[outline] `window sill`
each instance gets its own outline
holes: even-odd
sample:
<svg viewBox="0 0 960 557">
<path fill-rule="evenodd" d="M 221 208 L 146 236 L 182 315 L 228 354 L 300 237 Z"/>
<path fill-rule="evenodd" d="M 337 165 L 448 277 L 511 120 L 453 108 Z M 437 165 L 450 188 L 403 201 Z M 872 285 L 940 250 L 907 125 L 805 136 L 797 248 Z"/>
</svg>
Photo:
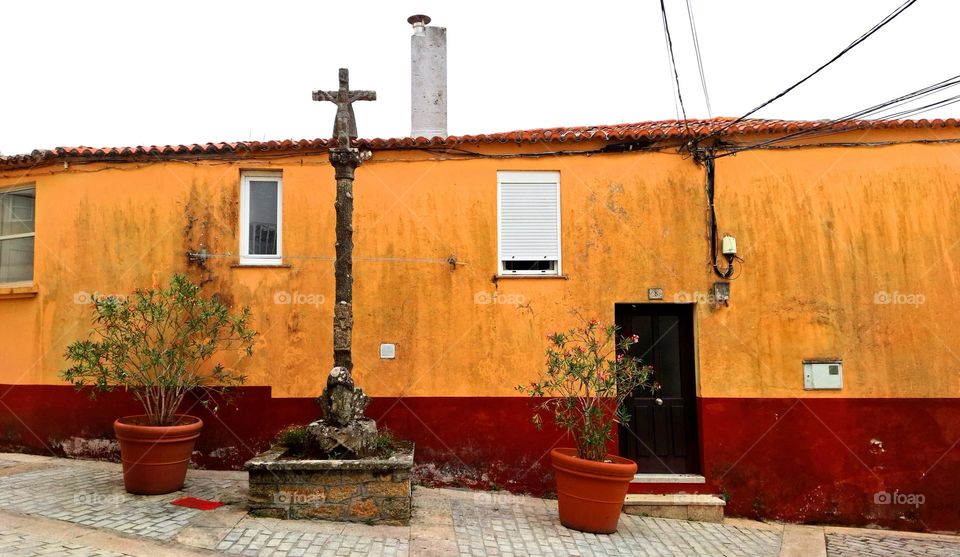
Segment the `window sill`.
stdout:
<svg viewBox="0 0 960 557">
<path fill-rule="evenodd" d="M 234 269 L 288 269 L 293 267 L 289 264 L 270 264 L 266 265 L 260 264 L 233 264 L 229 266 Z"/>
<path fill-rule="evenodd" d="M 0 284 L 0 300 L 7 299 L 15 299 L 32 298 L 38 296 L 38 288 L 34 285 L 4 285 Z"/>
<path fill-rule="evenodd" d="M 538 280 L 548 279 L 569 280 L 569 275 L 550 275 L 544 274 L 540 275 L 530 274 L 515 274 L 501 275 L 499 274 L 495 276 L 495 280 L 508 279 L 540 279 Z"/>
</svg>

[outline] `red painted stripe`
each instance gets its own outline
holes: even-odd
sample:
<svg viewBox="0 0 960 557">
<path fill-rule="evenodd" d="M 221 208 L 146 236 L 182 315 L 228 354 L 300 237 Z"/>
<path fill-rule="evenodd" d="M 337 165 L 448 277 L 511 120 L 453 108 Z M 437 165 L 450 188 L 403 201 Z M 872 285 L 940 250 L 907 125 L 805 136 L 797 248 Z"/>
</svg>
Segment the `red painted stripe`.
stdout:
<svg viewBox="0 0 960 557">
<path fill-rule="evenodd" d="M 727 515 L 793 521 L 858 525 L 875 524 L 888 527 L 924 530 L 960 530 L 960 401 L 956 399 L 866 399 L 832 398 L 800 399 L 717 398 L 700 400 L 703 468 L 707 483 L 697 488 L 685 483 L 680 489 L 728 496 Z M 417 442 L 418 475 L 429 484 L 509 489 L 516 492 L 547 493 L 554 489 L 548 454 L 550 447 L 572 445 L 557 429 L 537 430 L 530 421 L 531 400 L 521 397 L 374 398 L 367 414 L 402 437 Z M 0 386 L 0 448 L 111 458 L 118 457 L 109 445 L 88 440 L 113 440 L 112 421 L 118 416 L 138 413 L 138 408 L 123 392 L 113 393 L 93 402 L 68 386 Z M 197 465 L 210 468 L 237 468 L 254 453 L 268 447 L 275 433 L 286 425 L 307 423 L 320 413 L 312 398 L 272 398 L 268 387 L 245 387 L 238 392 L 237 406 L 223 408 L 216 417 L 198 406 L 189 411 L 207 423 L 199 439 Z M 922 504 L 907 504 L 909 495 L 922 495 Z"/>
</svg>

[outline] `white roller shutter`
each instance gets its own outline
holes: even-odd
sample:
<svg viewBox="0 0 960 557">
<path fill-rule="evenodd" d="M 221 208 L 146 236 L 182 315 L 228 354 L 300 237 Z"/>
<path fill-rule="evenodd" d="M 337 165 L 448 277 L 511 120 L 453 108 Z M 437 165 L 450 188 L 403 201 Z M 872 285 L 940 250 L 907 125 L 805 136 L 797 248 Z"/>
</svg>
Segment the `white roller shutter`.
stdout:
<svg viewBox="0 0 960 557">
<path fill-rule="evenodd" d="M 498 172 L 500 271 L 512 274 L 559 274 L 560 249 L 559 210 L 559 172 Z M 506 270 L 508 262 L 556 262 L 548 269 Z"/>
</svg>

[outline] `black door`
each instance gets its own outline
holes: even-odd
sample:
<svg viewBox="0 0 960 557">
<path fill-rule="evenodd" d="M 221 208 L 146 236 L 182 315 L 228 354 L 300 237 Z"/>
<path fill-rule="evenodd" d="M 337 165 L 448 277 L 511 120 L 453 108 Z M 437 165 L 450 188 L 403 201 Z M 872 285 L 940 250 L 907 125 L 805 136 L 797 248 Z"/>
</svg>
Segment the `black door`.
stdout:
<svg viewBox="0 0 960 557">
<path fill-rule="evenodd" d="M 617 304 L 615 312 L 620 336 L 638 335 L 639 341 L 631 347 L 628 355 L 641 358 L 645 364 L 654 366 L 654 379 L 660 388 L 654 391 L 650 389 L 637 389 L 625 403 L 631 418 L 629 423 L 621 424 L 619 434 L 621 454 L 636 461 L 639 473 L 691 474 L 700 472 L 695 369 L 693 346 L 693 304 Z"/>
</svg>

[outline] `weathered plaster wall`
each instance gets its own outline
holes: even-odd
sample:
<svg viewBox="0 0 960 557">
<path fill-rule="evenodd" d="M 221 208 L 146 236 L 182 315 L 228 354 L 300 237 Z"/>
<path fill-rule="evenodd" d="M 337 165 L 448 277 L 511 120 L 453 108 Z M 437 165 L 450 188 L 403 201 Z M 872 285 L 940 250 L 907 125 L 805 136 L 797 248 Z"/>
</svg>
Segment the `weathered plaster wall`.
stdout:
<svg viewBox="0 0 960 557">
<path fill-rule="evenodd" d="M 748 152 L 718 163 L 718 210 L 723 228 L 736 234 L 745 263 L 741 277 L 734 282 L 731 308 L 716 312 L 700 311 L 701 334 L 699 340 L 702 396 L 927 397 L 960 395 L 959 348 L 954 332 L 960 327 L 960 315 L 955 311 L 960 283 L 957 265 L 960 254 L 960 159 L 956 145 L 914 145 L 882 148 L 797 150 L 771 153 Z M 811 357 L 843 357 L 844 387 L 842 392 L 803 393 L 799 362 Z"/>
<path fill-rule="evenodd" d="M 713 277 L 707 266 L 703 173 L 690 159 L 659 153 L 437 162 L 417 153 L 381 152 L 359 169 L 356 188 L 356 359 L 358 377 L 373 396 L 513 396 L 513 386 L 539 369 L 545 333 L 572 324 L 571 309 L 610 320 L 615 302 L 645 301 L 648 286 L 664 287 L 666 301 L 708 293 Z M 960 160 L 953 146 L 926 145 L 854 149 L 819 149 L 745 153 L 717 163 L 717 206 L 721 229 L 736 235 L 745 262 L 734 284 L 730 308 L 698 304 L 700 391 L 704 397 L 776 396 L 921 397 L 957 393 L 956 354 L 960 348 L 950 335 L 960 324 L 960 315 L 951 310 L 958 284 L 956 239 L 960 237 Z M 125 293 L 137 286 L 165 281 L 171 272 L 186 270 L 230 302 L 253 306 L 260 337 L 255 355 L 241 365 L 254 385 L 271 385 L 278 397 L 314 397 L 330 364 L 333 234 L 333 174 L 322 156 L 266 161 L 93 165 L 0 178 L 0 186 L 29 181 L 37 183 L 36 299 L 0 300 L 0 334 L 5 363 L 0 370 L 1 383 L 57 384 L 64 346 L 86 333 L 88 293 Z M 496 170 L 561 170 L 564 279 L 509 278 L 496 281 Z M 185 252 L 203 245 L 213 254 L 236 254 L 240 171 L 244 168 L 278 168 L 284 175 L 284 254 L 288 269 L 235 268 L 237 257 L 220 255 L 208 261 L 208 271 L 186 266 Z M 803 392 L 799 364 L 805 357 L 843 357 L 845 388 L 840 394 Z M 875 304 L 882 293 L 922 296 L 922 304 Z M 397 360 L 378 359 L 379 342 L 397 343 Z M 442 261 L 452 254 L 463 263 L 454 272 Z"/>
<path fill-rule="evenodd" d="M 697 303 L 696 320 L 703 468 L 710 490 L 730 495 L 729 512 L 798 520 L 874 523 L 924 529 L 960 528 L 956 507 L 960 427 L 957 269 L 960 250 L 960 158 L 955 145 L 898 146 L 749 152 L 717 162 L 717 202 L 721 232 L 734 233 L 745 261 L 733 285 L 729 308 Z M 383 151 L 358 170 L 356 187 L 355 356 L 357 380 L 375 399 L 371 414 L 417 443 L 421 472 L 438 480 L 540 492 L 551 485 L 543 458 L 559 433 L 536 433 L 529 424 L 529 404 L 512 389 L 539 371 L 546 333 L 574 324 L 573 307 L 585 316 L 611 320 L 615 302 L 646 302 L 647 287 L 663 287 L 666 301 L 703 299 L 715 279 L 709 269 L 703 170 L 685 157 L 664 153 L 436 161 L 433 153 Z M 333 175 L 323 155 L 277 159 L 51 167 L 0 175 L 0 186 L 37 183 L 36 298 L 0 300 L 0 430 L 2 445 L 79 454 L 108 453 L 112 416 L 132 409 L 118 394 L 99 406 L 57 384 L 65 346 L 86 333 L 88 293 L 123 293 L 183 270 L 232 303 L 252 305 L 260 337 L 253 357 L 224 354 L 225 364 L 239 366 L 251 379 L 240 406 L 210 417 L 196 461 L 207 466 L 233 466 L 266 445 L 277 428 L 315 416 L 313 401 L 330 367 L 333 278 Z M 496 267 L 496 170 L 560 170 L 564 279 L 493 279 Z M 285 268 L 235 268 L 241 169 L 283 170 Z M 811 393 L 802 389 L 801 360 L 840 356 L 844 362 L 844 390 Z M 925 492 L 928 503 L 917 510 L 872 505 L 874 492 Z M 831 138 L 881 141 L 947 133 L 900 130 Z M 475 147 L 488 154 L 541 153 L 558 145 Z M 204 269 L 188 265 L 184 253 L 202 244 L 215 255 Z M 397 343 L 397 360 L 378 359 L 379 342 Z M 444 261 L 452 254 L 462 263 L 454 271 Z"/>
<path fill-rule="evenodd" d="M 696 207 L 703 181 L 696 166 L 671 154 L 648 154 L 515 160 L 373 162 L 359 168 L 356 188 L 355 357 L 358 379 L 373 396 L 511 396 L 518 381 L 531 377 L 540 364 L 544 333 L 573 322 L 570 308 L 605 318 L 618 300 L 644 300 L 647 285 L 704 290 L 709 278 L 703 266 L 702 210 Z M 109 169 L 38 176 L 36 282 L 40 292 L 36 299 L 3 304 L 3 311 L 20 320 L 42 316 L 44 327 L 17 328 L 22 340 L 8 349 L 20 353 L 26 349 L 42 354 L 32 383 L 56 383 L 64 346 L 84 334 L 89 312 L 86 293 L 125 293 L 137 286 L 165 280 L 172 271 L 188 269 L 195 279 L 210 279 L 207 289 L 236 304 L 252 305 L 261 335 L 253 357 L 242 365 L 253 385 L 272 385 L 276 396 L 315 396 L 330 365 L 333 234 L 333 174 L 321 156 L 310 159 L 219 165 L 166 162 L 135 169 Z M 561 169 L 564 241 L 564 279 L 504 279 L 496 282 L 496 170 L 549 168 Z M 284 254 L 288 269 L 235 268 L 236 256 L 218 256 L 209 261 L 207 271 L 187 267 L 185 252 L 203 245 L 214 254 L 236 253 L 239 176 L 241 168 L 282 168 L 284 181 Z M 379 342 L 397 343 L 398 359 L 384 362 L 378 358 Z M 2 369 L 0 382 L 19 383 L 15 370 Z M 445 261 L 452 254 L 462 262 L 454 272 Z"/>
</svg>

